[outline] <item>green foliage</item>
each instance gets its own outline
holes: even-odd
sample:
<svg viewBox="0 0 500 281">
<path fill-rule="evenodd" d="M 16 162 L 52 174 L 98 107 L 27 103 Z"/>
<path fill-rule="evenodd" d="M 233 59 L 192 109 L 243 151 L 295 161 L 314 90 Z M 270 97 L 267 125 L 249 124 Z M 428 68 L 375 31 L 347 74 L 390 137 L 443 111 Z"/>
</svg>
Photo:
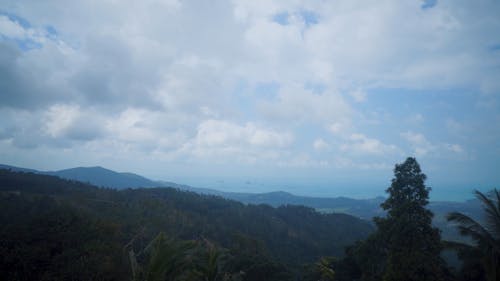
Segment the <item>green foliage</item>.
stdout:
<svg viewBox="0 0 500 281">
<path fill-rule="evenodd" d="M 415 158 L 407 158 L 404 163 L 396 165 L 391 185 L 387 190 L 389 197 L 381 206 L 388 212 L 387 217 L 376 219 L 378 230 L 385 241 L 387 257 L 383 278 L 386 281 L 412 280 L 429 281 L 442 280 L 444 276 L 444 263 L 440 257 L 441 247 L 439 229 L 431 227 L 433 213 L 424 207 L 428 204 L 428 197 L 430 188 L 425 186 L 426 175 L 422 173 L 419 165 Z"/>
<path fill-rule="evenodd" d="M 3 280 L 61 280 L 65 279 L 94 280 L 113 280 L 127 277 L 128 273 L 120 256 L 122 244 L 121 245 L 119 228 L 114 224 L 80 214 L 71 207 L 58 202 L 52 198 L 45 196 L 27 196 L 5 193 L 0 193 L 0 223 L 2 227 L 0 231 L 0 270 Z M 74 277 L 76 273 L 79 277 Z"/>
<path fill-rule="evenodd" d="M 315 261 L 321 256 L 342 255 L 344 247 L 367 236 L 372 230 L 371 225 L 348 215 L 320 214 L 310 208 L 294 206 L 275 208 L 265 205 L 247 205 L 213 196 L 205 196 L 169 188 L 132 189 L 119 191 L 101 188 L 78 182 L 64 180 L 50 176 L 0 170 L 0 223 L 4 226 L 0 229 L 1 271 L 8 280 L 101 280 L 154 279 L 158 276 L 175 276 L 180 279 L 186 276 L 166 268 L 172 263 L 179 262 L 174 269 L 182 269 L 185 263 L 175 257 L 195 257 L 189 264 L 190 279 L 197 280 L 203 275 L 204 280 L 289 280 L 296 276 L 302 264 Z M 196 243 L 195 249 L 185 248 L 189 243 Z M 213 241 L 214 247 L 201 241 Z M 165 236 L 156 237 L 161 231 Z M 184 240 L 187 244 L 177 243 Z"/>
<path fill-rule="evenodd" d="M 308 270 L 309 271 L 304 278 L 304 280 L 327 281 L 332 281 L 336 280 L 336 273 L 334 269 L 336 261 L 336 259 L 332 257 L 321 257 L 318 261 L 311 266 Z"/>
<path fill-rule="evenodd" d="M 412 281 L 432 281 L 445 279 L 445 268 L 444 261 L 440 258 L 441 247 L 439 230 L 431 226 L 433 213 L 426 208 L 430 188 L 425 186 L 426 176 L 422 172 L 415 158 L 407 158 L 404 163 L 396 165 L 391 185 L 387 190 L 389 197 L 380 206 L 387 212 L 387 216 L 374 219 L 377 226 L 377 232 L 371 235 L 366 241 L 358 243 L 353 249 L 354 257 L 362 271 L 362 280 L 374 280 L 397 281 L 401 280 Z"/>
<path fill-rule="evenodd" d="M 446 219 L 458 223 L 457 227 L 462 235 L 470 237 L 476 243 L 475 247 L 469 247 L 466 245 L 462 245 L 465 250 L 462 250 L 462 256 L 465 260 L 464 266 L 470 266 L 472 263 L 481 264 L 488 281 L 497 280 L 500 278 L 500 193 L 496 188 L 487 195 L 475 190 L 476 197 L 482 202 L 485 216 L 485 223 L 482 224 L 464 214 L 456 212 L 450 213 Z"/>
<path fill-rule="evenodd" d="M 375 281 L 382 280 L 387 261 L 387 247 L 386 241 L 381 232 L 376 232 L 368 237 L 366 240 L 357 242 L 350 250 L 350 255 L 359 268 L 362 281 Z"/>
</svg>

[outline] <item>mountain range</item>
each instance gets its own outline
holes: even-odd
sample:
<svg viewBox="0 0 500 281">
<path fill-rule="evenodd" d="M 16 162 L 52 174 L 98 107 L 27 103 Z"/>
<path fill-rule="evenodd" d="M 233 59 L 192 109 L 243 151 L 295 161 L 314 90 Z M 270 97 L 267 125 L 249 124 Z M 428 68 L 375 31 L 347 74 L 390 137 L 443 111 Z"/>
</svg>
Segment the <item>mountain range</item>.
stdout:
<svg viewBox="0 0 500 281">
<path fill-rule="evenodd" d="M 381 197 L 370 199 L 356 199 L 345 197 L 317 197 L 299 196 L 283 191 L 278 191 L 263 193 L 254 193 L 226 192 L 213 189 L 196 187 L 165 181 L 155 181 L 133 173 L 128 173 L 118 172 L 101 167 L 79 167 L 55 171 L 40 171 L 32 169 L 0 164 L 0 169 L 57 176 L 64 179 L 74 180 L 92 184 L 96 186 L 118 189 L 136 188 L 143 187 L 171 187 L 200 194 L 219 196 L 228 199 L 234 200 L 248 204 L 266 204 L 275 207 L 283 205 L 301 205 L 314 208 L 319 212 L 330 213 L 344 213 L 356 216 L 363 219 L 370 220 L 375 216 L 382 216 L 384 213 L 380 205 L 385 199 Z M 428 205 L 435 215 L 434 222 L 444 228 L 447 223 L 445 217 L 447 213 L 454 211 L 459 211 L 470 215 L 478 219 L 481 212 L 480 205 L 477 200 L 469 200 L 464 202 L 440 201 L 433 201 Z"/>
</svg>

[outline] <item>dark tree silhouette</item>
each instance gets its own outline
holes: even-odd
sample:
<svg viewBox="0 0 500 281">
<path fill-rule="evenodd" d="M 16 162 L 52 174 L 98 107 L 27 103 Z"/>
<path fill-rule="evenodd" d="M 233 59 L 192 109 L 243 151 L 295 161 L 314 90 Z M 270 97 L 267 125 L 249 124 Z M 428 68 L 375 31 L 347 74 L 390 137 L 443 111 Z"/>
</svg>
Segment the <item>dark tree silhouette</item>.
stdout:
<svg viewBox="0 0 500 281">
<path fill-rule="evenodd" d="M 444 279 L 444 262 L 440 256 L 441 247 L 439 230 L 431 225 L 433 214 L 426 207 L 428 200 L 430 188 L 425 185 L 426 175 L 422 173 L 419 165 L 415 158 L 409 157 L 403 164 L 396 164 L 391 186 L 386 190 L 390 197 L 380 206 L 388 212 L 386 218 L 376 218 L 375 221 L 378 227 L 378 237 L 384 240 L 386 259 L 383 275 L 383 280 L 390 281 L 406 280 L 431 281 Z"/>
<path fill-rule="evenodd" d="M 494 189 L 487 196 L 479 191 L 475 191 L 475 195 L 479 199 L 483 206 L 485 215 L 485 223 L 482 224 L 464 214 L 457 212 L 450 213 L 446 218 L 450 221 L 458 222 L 458 228 L 461 234 L 469 237 L 476 242 L 476 245 L 470 249 L 480 253 L 481 260 L 487 280 L 492 281 L 497 281 L 500 277 L 500 194 L 498 190 Z M 467 245 L 461 245 L 466 248 L 467 248 Z"/>
</svg>

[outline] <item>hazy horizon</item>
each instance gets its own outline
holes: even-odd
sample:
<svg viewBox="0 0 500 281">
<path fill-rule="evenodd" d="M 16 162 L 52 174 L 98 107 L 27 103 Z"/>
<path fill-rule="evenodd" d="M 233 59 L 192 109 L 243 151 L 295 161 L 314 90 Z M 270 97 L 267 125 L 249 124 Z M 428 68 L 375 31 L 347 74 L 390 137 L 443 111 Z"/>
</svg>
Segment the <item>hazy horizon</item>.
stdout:
<svg viewBox="0 0 500 281">
<path fill-rule="evenodd" d="M 285 191 L 294 195 L 313 197 L 344 197 L 356 199 L 373 199 L 377 197 L 387 197 L 385 190 L 390 184 L 390 180 L 385 182 L 366 184 L 353 184 L 352 179 L 346 179 L 342 182 L 337 181 L 333 183 L 327 180 L 306 178 L 254 177 L 249 177 L 243 178 L 226 176 L 222 177 L 209 176 L 205 177 L 196 176 L 150 177 L 130 170 L 124 171 L 119 171 L 111 170 L 120 173 L 132 173 L 146 178 L 150 180 L 161 182 L 171 182 L 197 188 L 206 188 L 225 192 L 256 193 L 264 193 Z M 461 184 L 449 186 L 433 182 L 431 179 L 426 185 L 431 188 L 430 197 L 430 201 L 448 201 L 461 202 L 475 198 L 473 191 L 476 190 L 486 192 L 494 188 L 486 185 L 470 184 Z M 33 169 L 45 172 L 53 172 L 61 170 L 76 168 L 87 168 L 100 167 L 106 169 L 110 169 L 101 165 L 94 165 L 83 167 L 67 167 L 60 169 L 49 169 L 17 166 L 4 163 L 0 163 L 6 165 L 21 168 Z"/>
<path fill-rule="evenodd" d="M 16 166 L 52 170 L 81 166 L 101 166 L 117 171 L 129 171 L 151 178 L 236 191 L 278 189 L 302 195 L 333 194 L 344 189 L 362 197 L 382 195 L 390 182 L 394 165 L 411 156 L 416 157 L 434 190 L 430 198 L 466 198 L 466 188 L 488 190 L 500 184 L 500 2 L 491 0 L 471 1 L 293 1 L 156 1 L 22 1 L 4 0 L 0 5 L 0 160 Z"/>
</svg>

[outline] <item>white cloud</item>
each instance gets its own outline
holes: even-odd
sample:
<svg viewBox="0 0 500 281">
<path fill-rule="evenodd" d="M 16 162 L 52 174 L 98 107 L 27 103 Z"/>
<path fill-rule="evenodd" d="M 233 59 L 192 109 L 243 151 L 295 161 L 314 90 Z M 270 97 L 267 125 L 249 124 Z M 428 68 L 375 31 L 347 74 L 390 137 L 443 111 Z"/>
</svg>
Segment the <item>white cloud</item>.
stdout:
<svg viewBox="0 0 500 281">
<path fill-rule="evenodd" d="M 13 21 L 10 20 L 7 16 L 1 15 L 0 16 L 0 34 L 11 38 L 20 39 L 24 39 L 27 35 L 27 31 L 21 26 L 17 23 Z"/>
<path fill-rule="evenodd" d="M 198 146 L 205 147 L 226 147 L 230 146 L 257 147 L 284 147 L 290 145 L 293 140 L 291 133 L 282 133 L 267 129 L 261 128 L 252 123 L 247 123 L 244 125 L 239 125 L 228 121 L 220 120 L 206 120 L 199 125 L 195 141 Z"/>
<path fill-rule="evenodd" d="M 318 151 L 322 151 L 327 150 L 330 148 L 330 145 L 325 141 L 321 138 L 317 138 L 313 143 L 313 148 Z"/>
<path fill-rule="evenodd" d="M 352 109 L 342 96 L 338 93 L 333 91 L 327 91 L 320 94 L 313 93 L 313 91 L 305 89 L 302 85 L 290 85 L 281 87 L 275 100 L 262 101 L 259 106 L 260 111 L 270 120 L 274 120 L 294 124 L 308 122 L 319 124 L 341 123 L 345 119 L 349 119 Z"/>
<path fill-rule="evenodd" d="M 353 98 L 355 102 L 362 103 L 360 102 L 365 102 L 367 97 L 365 92 L 363 90 L 359 89 L 356 90 L 352 91 L 351 90 L 350 94 L 352 98 Z"/>
<path fill-rule="evenodd" d="M 327 126 L 328 131 L 335 135 L 342 136 L 347 134 L 351 128 L 351 126 L 352 126 L 348 120 L 344 118 L 338 121 L 332 123 Z"/>
<path fill-rule="evenodd" d="M 391 154 L 398 153 L 399 151 L 398 147 L 394 145 L 383 144 L 380 140 L 374 138 L 370 138 L 362 134 L 355 133 L 350 135 L 348 139 L 348 143 L 342 144 L 340 147 L 341 150 L 351 152 L 355 154 L 374 154 L 378 155 Z"/>
<path fill-rule="evenodd" d="M 70 127 L 76 118 L 80 115 L 78 106 L 72 106 L 56 104 L 56 105 L 51 106 L 46 114 L 47 116 L 46 127 L 47 133 L 53 137 L 57 137 L 61 136 L 64 132 L 66 130 Z"/>
<path fill-rule="evenodd" d="M 402 137 L 408 141 L 411 145 L 414 151 L 413 152 L 417 157 L 424 156 L 425 156 L 436 149 L 434 145 L 429 142 L 423 134 L 416 133 L 409 131 L 408 132 L 402 133 L 401 132 L 401 137 Z"/>
<path fill-rule="evenodd" d="M 196 135 L 185 143 L 179 151 L 180 154 L 190 157 L 195 161 L 202 160 L 213 160 L 219 163 L 265 163 L 270 160 L 277 161 L 281 159 L 286 153 L 286 149 L 293 143 L 294 137 L 290 132 L 282 132 L 262 127 L 250 122 L 241 125 L 225 120 L 219 120 L 209 119 L 201 122 L 197 129 Z"/>
<path fill-rule="evenodd" d="M 458 144 L 445 144 L 445 147 L 449 150 L 455 153 L 463 153 L 464 151 L 464 149 Z"/>
<path fill-rule="evenodd" d="M 313 149 L 335 153 L 352 160 L 351 167 L 358 165 L 352 158 L 363 156 L 385 159 L 386 155 L 399 155 L 400 149 L 385 137 L 397 120 L 383 128 L 385 121 L 399 117 L 373 114 L 387 109 L 383 95 L 375 94 L 386 89 L 437 91 L 464 88 L 483 93 L 488 110 L 495 111 L 495 96 L 500 90 L 497 42 L 500 21 L 497 2 L 440 1 L 434 8 L 422 10 L 420 1 L 374 1 L 361 3 L 348 0 L 334 1 L 170 1 L 72 1 L 28 2 L 8 0 L 0 2 L 0 10 L 30 22 L 30 28 L 0 13 L 0 32 L 7 38 L 0 39 L 0 108 L 3 122 L 0 126 L 0 137 L 16 147 L 40 146 L 89 147 L 89 151 L 117 150 L 121 157 L 133 159 L 139 154 L 172 160 L 185 158 L 225 161 L 284 163 L 324 163 L 305 154 L 303 146 L 311 149 L 311 138 L 315 138 Z M 409 131 L 400 135 L 416 156 L 429 156 L 441 151 L 458 154 L 468 151 L 467 143 L 430 142 L 424 135 Z M 252 89 L 263 82 L 277 85 L 277 93 L 265 95 Z M 317 24 L 308 24 L 298 15 L 306 10 L 317 16 Z M 40 44 L 39 48 L 25 50 L 18 39 L 28 39 Z M 426 112 L 412 112 L 405 113 L 421 126 Z M 279 12 L 288 15 L 288 23 L 283 25 L 272 20 Z M 464 123 L 456 124 L 450 121 L 447 125 L 450 131 L 463 131 Z M 47 26 L 54 27 L 55 34 L 48 34 Z M 358 122 L 364 116 L 372 122 Z M 313 90 L 307 85 L 320 85 Z"/>
<path fill-rule="evenodd" d="M 451 152 L 455 154 L 461 154 L 465 152 L 462 146 L 458 144 L 440 143 L 432 143 L 422 134 L 409 131 L 399 135 L 409 142 L 413 150 L 414 155 L 418 157 L 425 157 L 429 156 L 436 157 L 443 156 L 447 152 Z"/>
</svg>

